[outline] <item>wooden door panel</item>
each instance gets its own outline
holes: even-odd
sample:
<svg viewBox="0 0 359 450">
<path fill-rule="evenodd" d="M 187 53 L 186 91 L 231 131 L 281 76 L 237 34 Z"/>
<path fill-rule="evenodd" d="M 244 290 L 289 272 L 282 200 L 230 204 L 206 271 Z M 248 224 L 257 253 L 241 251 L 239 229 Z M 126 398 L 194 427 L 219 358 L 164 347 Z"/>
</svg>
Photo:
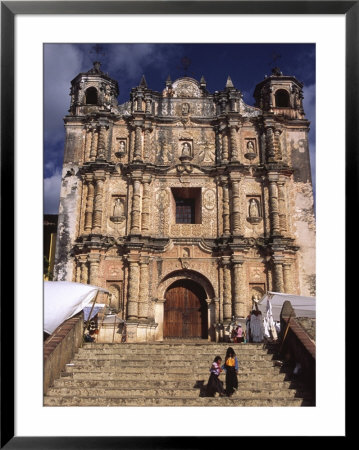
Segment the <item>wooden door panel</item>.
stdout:
<svg viewBox="0 0 359 450">
<path fill-rule="evenodd" d="M 192 282 L 184 281 L 175 283 L 166 293 L 166 301 L 164 305 L 164 320 L 163 331 L 164 337 L 171 338 L 202 338 L 206 332 L 206 327 L 204 324 L 206 310 L 205 306 L 201 304 L 201 290 Z"/>
</svg>

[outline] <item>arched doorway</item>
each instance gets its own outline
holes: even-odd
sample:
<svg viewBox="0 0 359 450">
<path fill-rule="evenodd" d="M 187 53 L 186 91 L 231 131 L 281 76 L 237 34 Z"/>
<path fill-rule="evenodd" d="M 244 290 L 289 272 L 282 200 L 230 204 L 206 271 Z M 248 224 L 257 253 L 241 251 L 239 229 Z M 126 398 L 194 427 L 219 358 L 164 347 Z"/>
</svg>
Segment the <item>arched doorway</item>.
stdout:
<svg viewBox="0 0 359 450">
<path fill-rule="evenodd" d="M 178 280 L 170 285 L 165 295 L 163 333 L 163 338 L 180 338 L 184 339 L 193 338 L 199 338 L 208 339 L 208 307 L 205 299 L 206 295 L 202 286 L 192 280 L 186 280 Z"/>
</svg>

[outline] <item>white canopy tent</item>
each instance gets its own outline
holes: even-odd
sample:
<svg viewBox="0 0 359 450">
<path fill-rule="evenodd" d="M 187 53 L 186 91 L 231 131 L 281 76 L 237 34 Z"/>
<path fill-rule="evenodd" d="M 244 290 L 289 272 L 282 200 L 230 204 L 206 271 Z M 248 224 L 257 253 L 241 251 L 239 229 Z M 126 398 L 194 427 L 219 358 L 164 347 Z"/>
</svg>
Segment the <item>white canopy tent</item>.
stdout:
<svg viewBox="0 0 359 450">
<path fill-rule="evenodd" d="M 103 292 L 108 293 L 107 290 L 97 286 L 79 283 L 63 281 L 44 281 L 44 331 L 49 334 L 53 334 L 54 330 L 66 320 L 72 317 L 81 311 L 93 301 L 98 292 Z"/>
<path fill-rule="evenodd" d="M 261 312 L 264 317 L 270 309 L 272 317 L 274 321 L 279 321 L 282 307 L 285 301 L 290 301 L 297 317 L 316 318 L 316 297 L 308 297 L 282 293 L 271 292 L 267 292 L 258 303 L 258 308 Z"/>
</svg>

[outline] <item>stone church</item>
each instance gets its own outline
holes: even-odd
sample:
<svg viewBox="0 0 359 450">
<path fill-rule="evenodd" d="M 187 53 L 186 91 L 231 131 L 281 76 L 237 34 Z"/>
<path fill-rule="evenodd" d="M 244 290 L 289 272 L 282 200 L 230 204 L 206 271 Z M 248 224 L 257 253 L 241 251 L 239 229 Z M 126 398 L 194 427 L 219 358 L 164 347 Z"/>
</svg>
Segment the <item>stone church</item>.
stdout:
<svg viewBox="0 0 359 450">
<path fill-rule="evenodd" d="M 291 293 L 308 296 L 315 295 L 315 224 L 308 141 L 309 124 L 303 109 L 303 85 L 293 76 L 284 74 L 277 68 L 255 87 L 255 107 L 246 104 L 229 76 L 222 91 L 208 92 L 204 76 L 198 81 L 189 77 L 164 81 L 162 93 L 152 90 L 143 76 L 138 86 L 131 90 L 128 102 L 118 105 L 118 82 L 102 71 L 100 63 L 95 62 L 93 68 L 76 76 L 71 83 L 71 105 L 65 119 L 66 141 L 63 167 L 54 279 L 93 284 L 106 288 L 110 293 L 105 301 L 127 322 L 127 340 L 133 342 L 196 338 L 218 341 L 224 340 L 232 317 L 245 318 L 253 307 L 253 298 L 259 298 L 267 291 Z"/>
</svg>

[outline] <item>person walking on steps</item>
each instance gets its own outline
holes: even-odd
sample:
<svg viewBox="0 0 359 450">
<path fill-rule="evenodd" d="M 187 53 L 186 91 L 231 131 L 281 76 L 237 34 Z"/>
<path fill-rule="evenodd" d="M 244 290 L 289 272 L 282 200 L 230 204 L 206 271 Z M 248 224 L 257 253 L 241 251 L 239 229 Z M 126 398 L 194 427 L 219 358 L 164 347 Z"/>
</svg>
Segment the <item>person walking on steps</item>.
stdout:
<svg viewBox="0 0 359 450">
<path fill-rule="evenodd" d="M 225 391 L 227 396 L 233 396 L 234 390 L 238 390 L 238 381 L 237 377 L 238 371 L 238 360 L 234 351 L 232 347 L 229 347 L 226 353 L 224 365 L 221 367 L 225 370 L 226 374 L 225 383 L 226 381 L 226 387 Z"/>
<path fill-rule="evenodd" d="M 220 379 L 219 381 L 219 376 L 222 371 L 221 364 L 222 360 L 220 356 L 216 356 L 214 360 L 210 369 L 210 376 L 207 385 L 206 392 L 206 396 L 210 397 L 214 397 L 217 392 L 218 392 L 220 396 L 224 396 L 225 392 L 223 387 L 223 383 Z"/>
</svg>

